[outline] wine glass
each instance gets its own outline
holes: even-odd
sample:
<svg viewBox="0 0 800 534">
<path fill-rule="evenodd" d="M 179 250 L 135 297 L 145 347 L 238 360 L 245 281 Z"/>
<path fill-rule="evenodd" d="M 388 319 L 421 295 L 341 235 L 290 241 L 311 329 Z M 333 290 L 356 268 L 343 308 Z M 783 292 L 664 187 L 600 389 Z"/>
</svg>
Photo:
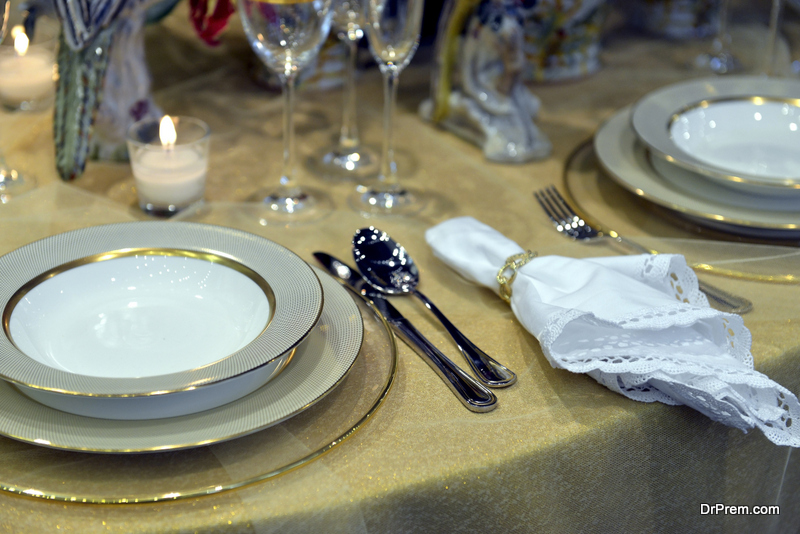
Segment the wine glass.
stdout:
<svg viewBox="0 0 800 534">
<path fill-rule="evenodd" d="M 695 58 L 694 65 L 697 68 L 703 70 L 709 70 L 717 74 L 724 74 L 734 72 L 742 68 L 740 61 L 730 52 L 730 42 L 731 38 L 728 29 L 730 0 L 721 0 L 719 7 L 719 26 L 718 31 L 712 43 L 712 48 L 710 52 L 701 54 Z"/>
<path fill-rule="evenodd" d="M 359 186 L 354 196 L 350 198 L 351 206 L 365 215 L 410 215 L 424 208 L 425 200 L 399 184 L 394 153 L 394 136 L 393 127 L 399 75 L 411 60 L 418 46 L 424 4 L 424 0 L 363 0 L 367 34 L 369 39 L 369 48 L 383 75 L 384 85 L 384 95 L 383 142 L 380 169 L 376 182 L 367 187 Z"/>
<path fill-rule="evenodd" d="M 4 204 L 10 201 L 13 197 L 28 191 L 34 187 L 35 183 L 32 178 L 26 178 L 16 170 L 7 165 L 1 152 L 0 153 L 0 204 Z M 8 22 L 10 9 L 10 0 L 0 0 L 0 38 L 0 42 L 4 39 Z"/>
<path fill-rule="evenodd" d="M 260 210 L 261 222 L 270 220 L 285 223 L 301 223 L 318 219 L 330 211 L 329 201 L 318 193 L 314 195 L 299 186 L 296 177 L 295 137 L 293 115 L 295 96 L 295 83 L 299 72 L 316 57 L 330 30 L 332 12 L 331 7 L 332 0 L 241 0 L 239 11 L 245 32 L 252 48 L 261 61 L 281 79 L 283 102 L 283 168 L 277 189 L 262 200 L 262 204 L 266 209 Z"/>
<path fill-rule="evenodd" d="M 378 154 L 361 144 L 357 126 L 357 106 L 355 81 L 358 44 L 364 34 L 363 26 L 365 25 L 361 0 L 341 0 L 336 2 L 333 8 L 333 24 L 337 31 L 337 37 L 347 46 L 348 56 L 346 66 L 342 123 L 339 139 L 337 145 L 327 149 L 316 164 L 323 177 L 337 179 L 367 176 L 376 172 L 378 164 Z"/>
</svg>

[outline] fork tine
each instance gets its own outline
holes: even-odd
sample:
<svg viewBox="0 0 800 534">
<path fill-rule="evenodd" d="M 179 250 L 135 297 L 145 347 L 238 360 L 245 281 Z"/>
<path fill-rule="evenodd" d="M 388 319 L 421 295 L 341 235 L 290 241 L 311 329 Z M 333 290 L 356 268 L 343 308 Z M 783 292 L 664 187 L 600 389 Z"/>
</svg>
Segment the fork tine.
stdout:
<svg viewBox="0 0 800 534">
<path fill-rule="evenodd" d="M 555 217 L 554 211 L 551 208 L 548 201 L 544 196 L 542 191 L 535 191 L 534 196 L 545 213 L 550 219 L 554 224 L 558 225 L 559 221 Z"/>
<path fill-rule="evenodd" d="M 535 197 L 547 215 L 556 226 L 556 229 L 560 232 L 569 231 L 569 226 L 568 222 L 558 208 L 553 202 L 545 189 L 534 193 Z"/>
<path fill-rule="evenodd" d="M 535 198 L 551 220 L 555 224 L 558 231 L 575 239 L 591 239 L 598 236 L 598 232 L 587 223 L 583 219 L 566 200 L 556 188 L 552 185 L 533 193 Z"/>
<path fill-rule="evenodd" d="M 579 237 L 589 237 L 596 232 L 581 216 L 576 213 L 574 209 L 566 200 L 555 187 L 551 186 L 552 193 L 564 210 L 565 210 L 569 213 L 572 220 L 572 226 L 578 234 L 583 234 Z"/>
<path fill-rule="evenodd" d="M 534 192 L 534 196 L 539 203 L 545 213 L 550 219 L 556 227 L 557 231 L 574 238 L 579 237 L 575 232 L 573 225 L 563 208 L 560 207 L 553 197 L 549 190 L 550 188 Z"/>
<path fill-rule="evenodd" d="M 560 210 L 565 214 L 567 219 L 571 219 L 573 223 L 574 222 L 578 222 L 581 218 L 576 214 L 574 210 L 566 201 L 560 193 L 554 186 L 549 186 L 547 190 L 552 199 L 555 204 L 559 206 Z"/>
</svg>

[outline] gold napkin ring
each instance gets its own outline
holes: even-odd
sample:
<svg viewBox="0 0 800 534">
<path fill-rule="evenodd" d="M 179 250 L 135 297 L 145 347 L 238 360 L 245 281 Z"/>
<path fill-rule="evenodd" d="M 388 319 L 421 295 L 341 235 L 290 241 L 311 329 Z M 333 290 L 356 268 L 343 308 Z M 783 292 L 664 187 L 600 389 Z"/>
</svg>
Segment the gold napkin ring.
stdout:
<svg viewBox="0 0 800 534">
<path fill-rule="evenodd" d="M 515 254 L 507 258 L 505 263 L 498 273 L 496 279 L 500 286 L 499 294 L 502 299 L 509 303 L 512 295 L 512 290 L 511 286 L 516 276 L 519 269 L 528 263 L 537 256 L 537 253 L 529 250 L 525 252 Z M 511 274 L 507 277 L 505 274 L 510 268 Z"/>
</svg>

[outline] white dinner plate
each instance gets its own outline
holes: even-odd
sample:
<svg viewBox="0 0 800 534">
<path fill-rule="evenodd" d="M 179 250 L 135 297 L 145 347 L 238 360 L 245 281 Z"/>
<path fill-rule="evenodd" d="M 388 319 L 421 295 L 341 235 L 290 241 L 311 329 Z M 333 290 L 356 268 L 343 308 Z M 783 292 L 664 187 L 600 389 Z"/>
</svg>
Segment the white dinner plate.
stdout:
<svg viewBox="0 0 800 534">
<path fill-rule="evenodd" d="M 170 416 L 206 409 L 246 394 L 276 375 L 296 347 L 314 327 L 322 310 L 323 296 L 319 280 L 310 266 L 288 249 L 253 234 L 210 225 L 168 222 L 137 222 L 87 228 L 53 236 L 22 247 L 0 258 L 0 307 L 4 329 L 0 341 L 0 377 L 23 388 L 38 400 L 86 415 L 115 418 L 142 418 Z"/>
<path fill-rule="evenodd" d="M 634 106 L 631 122 L 634 131 L 656 156 L 730 187 L 759 194 L 778 194 L 800 196 L 800 152 L 796 147 L 800 145 L 800 82 L 795 80 L 742 76 L 727 76 L 682 82 L 651 92 Z"/>
<path fill-rule="evenodd" d="M 318 401 L 337 386 L 351 368 L 360 350 L 364 335 L 361 313 L 347 290 L 329 276 L 316 269 L 326 298 L 318 324 L 298 347 L 291 362 L 279 376 L 247 396 L 218 407 L 189 415 L 162 419 L 134 420 L 99 419 L 62 412 L 29 399 L 9 383 L 0 381 L 0 434 L 21 441 L 64 450 L 114 453 L 151 452 L 196 447 L 240 437 L 276 424 L 302 411 Z"/>
<path fill-rule="evenodd" d="M 633 193 L 650 201 L 690 217 L 702 224 L 730 232 L 764 237 L 791 238 L 800 236 L 800 206 L 795 200 L 772 196 L 760 196 L 736 191 L 689 172 L 681 172 L 677 169 L 665 175 L 660 174 L 651 164 L 646 147 L 639 142 L 630 125 L 631 107 L 620 111 L 600 127 L 594 137 L 594 148 L 601 166 L 615 181 Z"/>
</svg>

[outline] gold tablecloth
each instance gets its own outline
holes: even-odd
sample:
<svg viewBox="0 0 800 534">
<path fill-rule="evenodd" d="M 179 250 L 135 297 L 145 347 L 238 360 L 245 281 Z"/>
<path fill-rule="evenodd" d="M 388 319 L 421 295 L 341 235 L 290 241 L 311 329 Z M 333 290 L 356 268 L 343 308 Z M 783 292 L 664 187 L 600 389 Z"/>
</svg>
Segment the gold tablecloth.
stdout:
<svg viewBox="0 0 800 534">
<path fill-rule="evenodd" d="M 550 368 L 535 339 L 520 327 L 507 305 L 491 292 L 465 282 L 433 257 L 424 240 L 425 229 L 453 216 L 472 215 L 541 254 L 554 252 L 575 256 L 612 254 L 612 250 L 570 242 L 557 234 L 532 197 L 533 190 L 561 181 L 566 159 L 610 114 L 655 88 L 696 74 L 683 70 L 683 59 L 699 51 L 698 45 L 660 42 L 620 30 L 608 34 L 600 73 L 584 80 L 532 88 L 543 102 L 539 124 L 554 144 L 554 154 L 544 161 L 518 165 L 489 164 L 475 147 L 421 121 L 415 111 L 429 89 L 424 49 L 401 79 L 397 139 L 403 181 L 426 194 L 430 205 L 413 219 L 363 219 L 348 208 L 345 200 L 353 184 L 325 182 L 305 171 L 303 182 L 329 194 L 338 208 L 319 224 L 288 228 L 260 224 L 240 203 L 273 181 L 280 169 L 281 99 L 254 84 L 248 75 L 250 50 L 235 26 L 220 49 L 205 49 L 192 34 L 182 9 L 147 32 L 156 100 L 167 113 L 197 116 L 212 126 L 212 151 L 205 206 L 192 220 L 236 227 L 273 239 L 312 262 L 311 252 L 321 249 L 346 259 L 353 230 L 374 223 L 402 242 L 420 265 L 422 288 L 471 339 L 520 375 L 517 385 L 498 392 L 500 407 L 488 414 L 468 413 L 414 351 L 401 343 L 398 379 L 383 407 L 363 429 L 321 459 L 278 478 L 213 496 L 143 505 L 77 505 L 0 493 L 0 532 L 86 532 L 221 531 L 301 533 L 312 532 L 659 532 L 796 532 L 800 521 L 800 454 L 772 444 L 756 430 L 747 434 L 712 422 L 692 409 L 634 402 L 603 388 L 590 378 Z M 128 165 L 93 162 L 75 184 L 61 184 L 55 176 L 50 113 L 0 114 L 0 141 L 9 161 L 37 175 L 40 190 L 0 208 L 0 252 L 7 252 L 34 239 L 88 225 L 145 218 L 136 207 Z M 571 186 L 578 200 L 603 222 L 659 248 L 686 253 L 691 261 L 769 256 L 782 250 L 733 243 L 739 239 L 677 223 L 589 169 L 581 169 Z M 713 283 L 750 298 L 756 306 L 744 319 L 752 333 L 755 367 L 796 393 L 800 392 L 800 337 L 797 287 L 714 278 Z M 335 139 L 341 112 L 340 91 L 317 92 L 301 91 L 297 111 L 299 159 L 308 158 Z M 380 145 L 382 91 L 374 68 L 359 80 L 361 135 L 372 145 Z M 397 306 L 438 346 L 458 362 L 453 344 L 418 302 L 397 298 Z M 701 503 L 736 505 L 781 505 L 780 516 L 701 515 Z M 741 263 L 768 272 L 799 271 L 792 259 Z M 729 238 L 728 245 L 697 240 Z"/>
</svg>

